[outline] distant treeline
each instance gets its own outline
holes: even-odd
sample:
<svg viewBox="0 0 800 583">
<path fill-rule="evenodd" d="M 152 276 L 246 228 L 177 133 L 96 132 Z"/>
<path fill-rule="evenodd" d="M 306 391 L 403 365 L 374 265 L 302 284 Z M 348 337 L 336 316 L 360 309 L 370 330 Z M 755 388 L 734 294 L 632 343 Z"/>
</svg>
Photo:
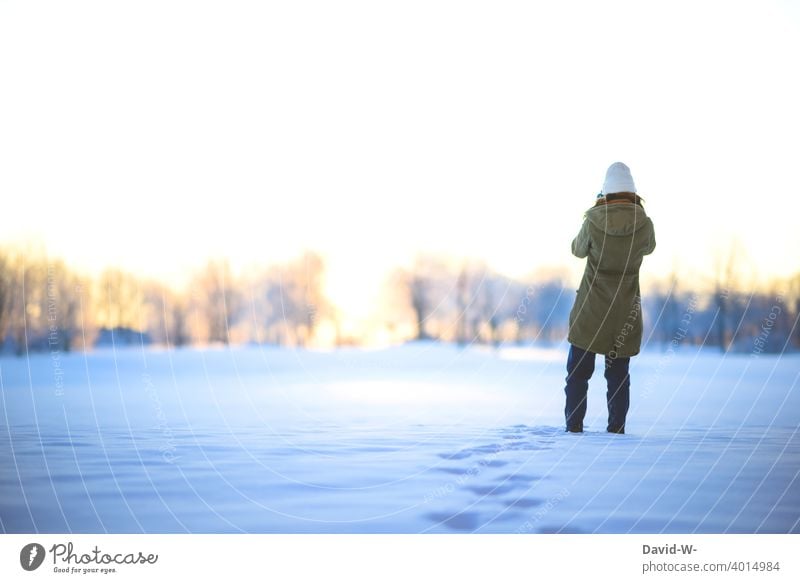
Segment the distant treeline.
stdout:
<svg viewBox="0 0 800 583">
<path fill-rule="evenodd" d="M 575 296 L 575 288 L 566 276 L 533 277 L 528 281 L 509 279 L 481 266 L 468 266 L 454 269 L 429 258 L 420 260 L 412 270 L 401 273 L 398 301 L 408 303 L 413 318 L 416 338 L 472 343 L 532 342 L 553 343 L 562 341 L 567 336 L 569 315 Z M 739 280 L 735 266 L 735 258 L 732 254 L 704 285 L 708 291 L 695 290 L 671 276 L 643 293 L 644 341 L 651 346 L 706 345 L 739 352 L 780 352 L 800 349 L 800 273 L 791 279 L 773 281 L 766 291 L 745 291 Z"/>
<path fill-rule="evenodd" d="M 235 275 L 226 261 L 212 261 L 197 271 L 183 290 L 112 268 L 93 278 L 78 273 L 58 259 L 0 249 L 0 347 L 4 352 L 67 351 L 109 345 L 152 344 L 167 346 L 256 343 L 290 346 L 359 344 L 366 340 L 342 327 L 341 316 L 324 294 L 325 263 L 318 254 L 308 252 L 292 261 Z M 423 255 L 409 269 L 397 269 L 387 283 L 383 301 L 372 325 L 381 332 L 376 336 L 394 341 L 417 339 L 445 341 L 464 344 L 557 343 L 565 339 L 575 290 L 564 274 L 515 279 L 504 276 L 479 263 L 455 263 Z M 722 270 L 703 287 L 712 291 L 696 291 L 673 277 L 644 292 L 645 342 L 652 346 L 703 344 L 736 351 L 775 352 L 800 349 L 800 274 L 789 280 L 775 281 L 766 291 L 750 292 L 742 290 L 731 269 Z"/>
<path fill-rule="evenodd" d="M 172 347 L 252 342 L 286 345 L 306 345 L 313 338 L 317 323 L 332 311 L 322 292 L 323 262 L 316 254 L 309 253 L 292 262 L 252 271 L 245 276 L 235 276 L 226 261 L 212 261 L 196 272 L 185 289 L 176 290 L 160 282 L 142 278 L 118 269 L 108 269 L 94 279 L 76 273 L 61 261 L 0 250 L 0 337 L 4 351 L 20 354 L 32 350 L 74 350 L 106 345 L 155 344 Z"/>
</svg>

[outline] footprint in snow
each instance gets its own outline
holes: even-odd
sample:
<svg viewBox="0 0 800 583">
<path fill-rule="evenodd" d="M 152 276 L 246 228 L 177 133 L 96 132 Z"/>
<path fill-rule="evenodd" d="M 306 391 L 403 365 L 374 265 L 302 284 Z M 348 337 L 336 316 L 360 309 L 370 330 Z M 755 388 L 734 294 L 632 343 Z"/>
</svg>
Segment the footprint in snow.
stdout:
<svg viewBox="0 0 800 583">
<path fill-rule="evenodd" d="M 452 530 L 463 531 L 473 531 L 481 525 L 479 513 L 474 512 L 464 511 L 453 514 L 443 513 L 429 513 L 425 517 Z"/>
</svg>

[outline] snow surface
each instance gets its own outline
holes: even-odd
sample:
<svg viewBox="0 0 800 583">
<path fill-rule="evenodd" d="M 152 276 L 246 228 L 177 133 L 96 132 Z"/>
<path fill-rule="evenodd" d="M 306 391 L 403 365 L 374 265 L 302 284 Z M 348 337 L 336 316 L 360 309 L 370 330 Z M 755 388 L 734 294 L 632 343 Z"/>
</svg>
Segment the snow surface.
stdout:
<svg viewBox="0 0 800 583">
<path fill-rule="evenodd" d="M 586 434 L 564 434 L 562 421 L 565 348 L 491 348 L 412 344 L 383 350 L 343 349 L 327 352 L 258 347 L 170 351 L 127 349 L 0 359 L 0 526 L 4 532 L 398 532 L 643 533 L 800 532 L 800 389 L 800 355 L 726 355 L 707 349 L 644 353 L 632 360 L 632 401 L 626 436 L 605 434 L 605 391 L 600 358 L 590 387 Z"/>
</svg>

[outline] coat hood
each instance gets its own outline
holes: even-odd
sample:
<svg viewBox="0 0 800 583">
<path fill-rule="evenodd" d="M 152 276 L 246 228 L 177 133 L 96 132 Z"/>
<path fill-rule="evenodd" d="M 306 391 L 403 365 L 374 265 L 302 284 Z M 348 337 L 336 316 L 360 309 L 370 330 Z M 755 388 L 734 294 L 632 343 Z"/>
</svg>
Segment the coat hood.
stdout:
<svg viewBox="0 0 800 583">
<path fill-rule="evenodd" d="M 608 235 L 613 236 L 627 236 L 632 234 L 648 224 L 649 220 L 643 208 L 637 204 L 625 202 L 607 203 L 594 207 L 587 211 L 586 216 L 590 223 Z"/>
</svg>

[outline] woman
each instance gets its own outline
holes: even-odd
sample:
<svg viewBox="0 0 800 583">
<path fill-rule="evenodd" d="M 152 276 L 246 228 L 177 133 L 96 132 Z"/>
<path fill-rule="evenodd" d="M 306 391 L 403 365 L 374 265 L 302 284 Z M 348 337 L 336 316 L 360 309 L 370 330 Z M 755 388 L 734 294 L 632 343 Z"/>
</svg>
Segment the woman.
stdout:
<svg viewBox="0 0 800 583">
<path fill-rule="evenodd" d="M 586 266 L 569 319 L 569 335 L 570 348 L 567 365 L 565 417 L 567 432 L 583 432 L 588 384 L 594 370 L 596 353 L 605 355 L 605 377 L 607 381 L 608 432 L 623 434 L 629 403 L 629 358 L 639 353 L 642 335 L 642 324 L 639 282 L 639 270 L 643 257 L 653 252 L 656 244 L 652 222 L 643 209 L 642 200 L 637 194 L 629 167 L 617 161 L 608 168 L 602 192 L 593 208 L 587 211 L 581 230 L 572 243 L 572 253 L 579 258 L 587 258 Z"/>
</svg>

